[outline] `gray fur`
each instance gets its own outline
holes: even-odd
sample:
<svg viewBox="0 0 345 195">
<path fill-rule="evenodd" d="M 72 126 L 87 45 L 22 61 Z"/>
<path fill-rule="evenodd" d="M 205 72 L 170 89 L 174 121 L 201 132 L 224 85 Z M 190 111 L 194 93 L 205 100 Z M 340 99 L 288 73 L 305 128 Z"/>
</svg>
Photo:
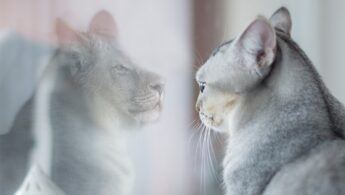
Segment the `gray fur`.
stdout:
<svg viewBox="0 0 345 195">
<path fill-rule="evenodd" d="M 276 46 L 274 52 L 274 61 L 259 66 L 260 58 L 266 58 L 268 53 L 248 53 L 236 39 L 222 52 L 211 57 L 197 73 L 197 80 L 208 83 L 203 93 L 199 95 L 198 104 L 201 113 L 209 118 L 202 118 L 205 124 L 215 129 L 229 134 L 229 138 L 226 156 L 224 160 L 224 181 L 227 195 L 248 194 L 345 194 L 345 171 L 344 112 L 343 106 L 327 90 L 308 58 L 290 38 L 289 33 L 280 28 L 275 32 Z M 270 27 L 264 25 L 259 28 L 266 28 L 267 32 L 252 29 L 251 33 L 261 33 L 261 39 L 266 39 L 270 36 Z M 224 105 L 214 113 L 216 104 L 222 104 L 221 96 L 234 97 L 231 101 L 233 106 L 227 107 L 230 102 L 225 101 Z M 222 122 L 212 127 L 212 123 L 218 116 Z M 267 21 L 263 18 L 258 18 L 253 23 L 261 23 Z M 257 47 L 265 51 L 265 47 L 260 43 Z M 209 99 L 218 99 L 217 103 L 213 103 Z M 290 20 L 276 21 L 272 25 L 279 23 Z M 252 42 L 256 43 L 263 41 L 257 39 Z M 287 12 L 286 8 L 280 10 Z"/>
</svg>

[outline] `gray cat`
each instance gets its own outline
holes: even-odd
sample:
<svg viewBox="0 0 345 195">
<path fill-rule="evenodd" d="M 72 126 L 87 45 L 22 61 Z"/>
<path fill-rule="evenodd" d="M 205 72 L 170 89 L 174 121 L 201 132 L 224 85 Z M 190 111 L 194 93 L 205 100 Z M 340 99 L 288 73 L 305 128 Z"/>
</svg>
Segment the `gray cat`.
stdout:
<svg viewBox="0 0 345 195">
<path fill-rule="evenodd" d="M 161 77 L 137 66 L 120 50 L 116 38 L 116 26 L 113 18 L 107 11 L 101 11 L 94 16 L 86 33 L 77 32 L 60 20 L 57 21 L 56 29 L 60 45 L 45 72 L 33 99 L 29 101 L 18 116 L 14 128 L 6 135 L 0 138 L 0 187 L 1 195 L 13 194 L 23 180 L 30 164 L 38 164 L 50 177 L 54 183 L 69 195 L 107 195 L 111 194 L 122 195 L 130 193 L 133 179 L 133 173 L 126 148 L 126 136 L 133 129 L 157 119 L 161 113 L 162 103 L 163 81 Z M 32 131 L 28 130 L 31 121 Z M 29 116 L 34 116 L 32 120 Z"/>
<path fill-rule="evenodd" d="M 198 71 L 196 75 L 196 79 L 200 86 L 200 92 L 196 106 L 202 121 L 205 125 L 217 131 L 227 133 L 229 137 L 227 151 L 223 164 L 224 168 L 223 177 L 227 195 L 254 194 L 308 194 L 312 195 L 321 194 L 345 194 L 345 143 L 344 139 L 345 125 L 345 111 L 343 105 L 329 93 L 309 59 L 290 37 L 291 25 L 291 19 L 288 10 L 284 7 L 277 10 L 269 20 L 263 17 L 259 17 L 250 24 L 242 34 L 233 40 L 221 45 Z"/>
</svg>

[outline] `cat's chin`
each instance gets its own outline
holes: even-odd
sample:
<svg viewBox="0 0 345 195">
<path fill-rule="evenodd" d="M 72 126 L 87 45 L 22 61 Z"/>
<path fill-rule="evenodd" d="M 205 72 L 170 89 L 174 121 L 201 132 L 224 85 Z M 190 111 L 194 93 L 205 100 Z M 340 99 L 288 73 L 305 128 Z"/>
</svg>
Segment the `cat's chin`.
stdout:
<svg viewBox="0 0 345 195">
<path fill-rule="evenodd" d="M 211 129 L 216 132 L 222 133 L 226 133 L 228 128 L 227 127 L 226 121 L 221 118 L 212 116 L 210 116 L 200 111 L 199 116 L 204 126 Z"/>
<path fill-rule="evenodd" d="M 211 125 L 207 123 L 203 122 L 204 125 L 209 128 L 216 132 L 221 133 L 225 133 L 227 132 L 226 127 L 222 127 L 224 126 L 223 124 L 219 125 Z"/>
<path fill-rule="evenodd" d="M 161 104 L 157 104 L 153 109 L 140 112 L 136 113 L 133 113 L 134 117 L 135 120 L 142 124 L 152 123 L 158 120 L 160 116 L 162 108 Z"/>
</svg>

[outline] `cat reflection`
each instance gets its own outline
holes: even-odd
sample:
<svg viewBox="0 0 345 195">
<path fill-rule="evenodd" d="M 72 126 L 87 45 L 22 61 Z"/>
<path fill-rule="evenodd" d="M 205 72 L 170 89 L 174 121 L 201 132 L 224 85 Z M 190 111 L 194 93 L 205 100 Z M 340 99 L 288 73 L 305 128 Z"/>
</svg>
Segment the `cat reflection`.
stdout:
<svg viewBox="0 0 345 195">
<path fill-rule="evenodd" d="M 33 115 L 33 133 L 31 147 L 14 144 L 11 140 L 21 139 L 25 140 L 31 137 L 20 137 L 30 131 L 23 125 L 14 125 L 22 128 L 14 128 L 7 134 L 1 137 L 0 144 L 1 163 L 0 168 L 0 190 L 3 195 L 13 194 L 25 177 L 27 170 L 21 168 L 30 166 L 30 162 L 40 165 L 54 183 L 67 194 L 80 195 L 96 194 L 101 195 L 115 194 L 120 195 L 130 193 L 133 182 L 133 172 L 126 147 L 126 138 L 128 131 L 154 121 L 158 119 L 162 108 L 162 96 L 164 85 L 162 78 L 155 74 L 137 66 L 120 49 L 116 39 L 116 26 L 113 18 L 107 11 L 100 11 L 93 17 L 87 32 L 77 32 L 61 20 L 56 22 L 56 31 L 60 45 L 52 59 L 33 98 L 22 111 L 22 115 Z M 21 166 L 20 172 L 16 169 Z"/>
</svg>

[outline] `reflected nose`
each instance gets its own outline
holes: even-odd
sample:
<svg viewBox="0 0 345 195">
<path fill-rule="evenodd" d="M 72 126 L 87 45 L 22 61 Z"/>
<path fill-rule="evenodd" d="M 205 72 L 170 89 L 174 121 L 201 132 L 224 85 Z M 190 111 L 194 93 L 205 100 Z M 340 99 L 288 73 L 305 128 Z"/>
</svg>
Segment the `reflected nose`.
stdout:
<svg viewBox="0 0 345 195">
<path fill-rule="evenodd" d="M 161 96 L 162 95 L 164 91 L 164 87 L 165 83 L 163 80 L 164 79 L 159 78 L 161 79 L 159 79 L 152 83 L 150 85 L 151 90 L 158 92 L 158 94 Z"/>
<path fill-rule="evenodd" d="M 152 84 L 150 85 L 151 89 L 157 91 L 159 94 L 160 96 L 163 92 L 163 84 L 159 84 L 161 83 L 157 84 L 159 83 L 155 84 Z"/>
</svg>

